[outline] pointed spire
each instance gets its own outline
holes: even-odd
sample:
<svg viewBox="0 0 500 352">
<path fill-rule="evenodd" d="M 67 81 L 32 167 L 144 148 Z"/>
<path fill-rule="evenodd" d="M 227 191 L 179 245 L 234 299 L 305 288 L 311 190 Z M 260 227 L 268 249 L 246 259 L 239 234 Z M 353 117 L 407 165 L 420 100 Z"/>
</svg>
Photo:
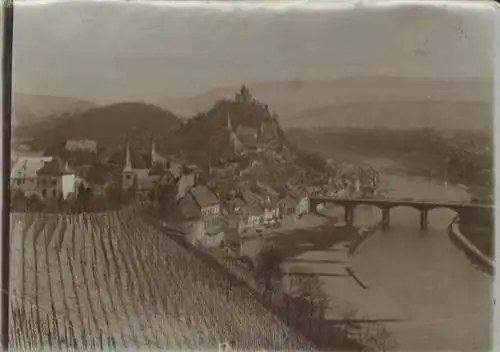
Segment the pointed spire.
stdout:
<svg viewBox="0 0 500 352">
<path fill-rule="evenodd" d="M 157 160 L 156 155 L 156 147 L 155 145 L 154 134 L 151 138 L 151 163 L 154 164 L 155 164 Z"/>
<path fill-rule="evenodd" d="M 125 164 L 124 169 L 127 170 L 131 170 L 132 168 L 131 156 L 130 145 L 128 140 L 126 137 L 125 142 Z"/>
</svg>

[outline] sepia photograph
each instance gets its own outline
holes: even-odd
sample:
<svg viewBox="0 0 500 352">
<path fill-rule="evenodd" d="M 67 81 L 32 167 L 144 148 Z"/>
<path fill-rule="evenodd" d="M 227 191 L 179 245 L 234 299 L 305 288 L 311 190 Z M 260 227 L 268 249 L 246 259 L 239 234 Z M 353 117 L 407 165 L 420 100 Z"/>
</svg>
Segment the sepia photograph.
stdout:
<svg viewBox="0 0 500 352">
<path fill-rule="evenodd" d="M 488 1 L 364 1 L 350 0 L 295 2 L 41 1 L 19 0 L 13 3 L 11 140 L 8 200 L 10 253 L 8 295 L 8 349 L 14 351 L 119 351 L 123 350 L 222 351 L 489 351 L 493 349 L 494 217 L 494 38 L 497 5 Z"/>
</svg>

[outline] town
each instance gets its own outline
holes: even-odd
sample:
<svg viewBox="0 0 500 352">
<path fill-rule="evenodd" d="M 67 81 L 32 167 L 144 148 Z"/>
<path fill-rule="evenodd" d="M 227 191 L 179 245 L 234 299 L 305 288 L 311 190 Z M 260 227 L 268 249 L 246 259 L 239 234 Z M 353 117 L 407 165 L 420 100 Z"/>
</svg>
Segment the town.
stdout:
<svg viewBox="0 0 500 352">
<path fill-rule="evenodd" d="M 379 175 L 371 167 L 348 165 L 342 168 L 337 165 L 326 165 L 326 173 L 315 172 L 314 177 L 306 177 L 302 170 L 293 178 L 288 177 L 269 179 L 260 176 L 263 169 L 278 165 L 290 165 L 290 150 L 276 143 L 278 123 L 267 107 L 254 99 L 244 85 L 231 101 L 222 102 L 234 106 L 243 113 L 257 109 L 265 110 L 267 116 L 258 127 L 241 123 L 236 125 L 233 120 L 242 118 L 228 114 L 223 131 L 232 149 L 229 158 L 215 158 L 204 165 L 191 164 L 182 159 L 182 155 L 162 155 L 157 151 L 155 137 L 151 138 L 149 146 L 145 148 L 134 145 L 126 135 L 115 149 L 102 150 L 96 140 L 67 140 L 55 155 L 30 151 L 28 145 L 20 144 L 12 157 L 11 185 L 13 209 L 32 208 L 59 211 L 63 209 L 78 209 L 82 211 L 111 208 L 131 202 L 163 219 L 165 223 L 184 233 L 191 243 L 196 243 L 206 247 L 221 246 L 231 241 L 230 233 L 244 234 L 261 232 L 267 228 L 276 228 L 282 224 L 297 221 L 310 210 L 309 196 L 365 197 L 376 195 Z"/>
</svg>

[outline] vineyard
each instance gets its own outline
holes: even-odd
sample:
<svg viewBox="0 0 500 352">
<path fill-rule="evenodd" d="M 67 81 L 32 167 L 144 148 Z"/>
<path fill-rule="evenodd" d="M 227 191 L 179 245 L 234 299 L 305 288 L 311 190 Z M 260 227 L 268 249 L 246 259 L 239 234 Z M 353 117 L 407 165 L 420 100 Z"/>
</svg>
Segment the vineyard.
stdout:
<svg viewBox="0 0 500 352">
<path fill-rule="evenodd" d="M 308 350 L 313 349 L 310 344 L 292 331 L 256 301 L 246 287 L 231 285 L 222 272 L 214 270 L 174 241 L 141 219 L 140 214 L 130 209 L 100 214 L 70 214 L 22 213 L 11 215 L 11 326 L 10 343 L 13 350 L 38 349 L 42 348 L 90 350 L 137 348 L 180 350 L 212 350 L 224 341 L 234 341 L 237 349 Z"/>
</svg>

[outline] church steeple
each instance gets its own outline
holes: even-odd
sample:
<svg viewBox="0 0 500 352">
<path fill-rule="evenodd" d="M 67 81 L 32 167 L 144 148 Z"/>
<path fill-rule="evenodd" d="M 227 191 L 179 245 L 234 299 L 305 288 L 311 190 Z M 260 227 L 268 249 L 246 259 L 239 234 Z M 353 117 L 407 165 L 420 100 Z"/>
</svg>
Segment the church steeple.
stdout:
<svg viewBox="0 0 500 352">
<path fill-rule="evenodd" d="M 125 142 L 125 161 L 124 170 L 132 170 L 131 153 L 130 149 L 130 145 L 128 139 L 126 139 Z"/>
<path fill-rule="evenodd" d="M 151 139 L 151 162 L 153 166 L 157 161 L 156 147 L 155 144 L 154 135 Z"/>
</svg>

